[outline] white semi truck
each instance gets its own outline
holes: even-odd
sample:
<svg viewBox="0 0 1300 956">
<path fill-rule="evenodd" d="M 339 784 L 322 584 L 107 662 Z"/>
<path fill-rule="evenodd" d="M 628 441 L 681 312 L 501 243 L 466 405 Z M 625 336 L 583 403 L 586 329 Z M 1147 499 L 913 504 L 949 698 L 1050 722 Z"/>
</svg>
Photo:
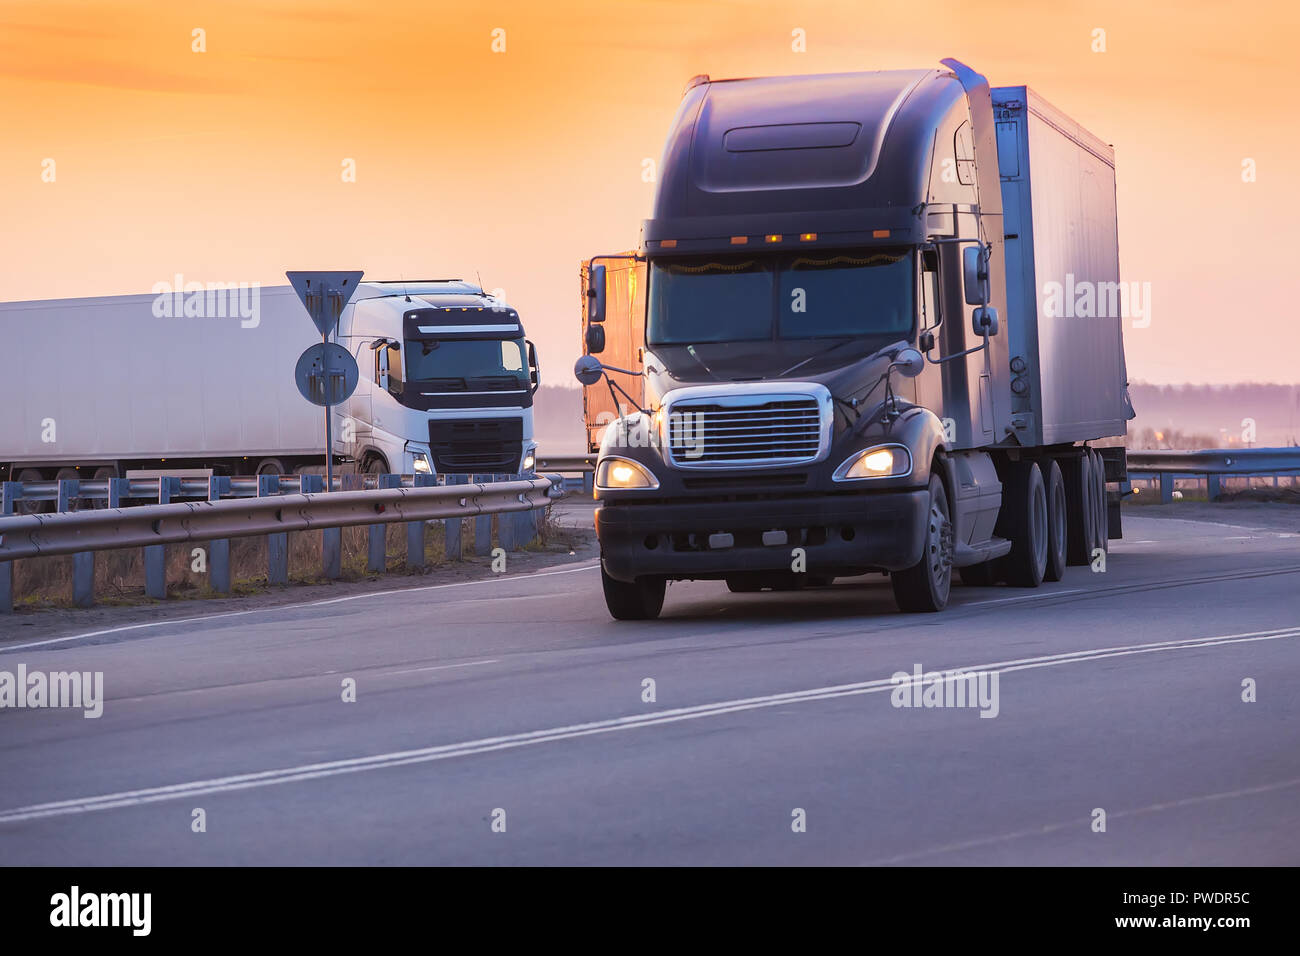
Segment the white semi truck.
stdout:
<svg viewBox="0 0 1300 956">
<path fill-rule="evenodd" d="M 324 414 L 299 394 L 293 377 L 297 356 L 321 338 L 291 287 L 197 287 L 176 282 L 178 290 L 155 294 L 0 303 L 0 480 L 129 477 L 129 473 L 293 474 L 324 467 Z M 341 315 L 333 340 L 356 356 L 360 372 L 357 390 L 333 415 L 332 453 L 340 464 L 368 473 L 528 473 L 535 464 L 532 398 L 540 382 L 537 358 L 516 310 L 470 283 L 457 280 L 362 282 Z"/>
</svg>

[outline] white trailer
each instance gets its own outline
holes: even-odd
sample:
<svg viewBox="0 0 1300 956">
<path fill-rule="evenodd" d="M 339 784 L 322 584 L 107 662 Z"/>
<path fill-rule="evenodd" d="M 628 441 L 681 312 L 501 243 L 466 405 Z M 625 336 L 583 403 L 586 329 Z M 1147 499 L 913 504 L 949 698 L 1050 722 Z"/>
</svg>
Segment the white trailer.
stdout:
<svg viewBox="0 0 1300 956">
<path fill-rule="evenodd" d="M 300 395 L 293 380 L 296 359 L 321 338 L 292 288 L 208 288 L 142 295 L 0 303 L 0 408 L 0 479 L 22 481 L 125 476 L 130 470 L 172 473 L 201 469 L 218 474 L 280 474 L 318 470 L 324 463 L 324 414 Z M 337 460 L 374 473 L 512 473 L 532 471 L 535 455 L 532 402 L 539 380 L 536 356 L 514 309 L 459 279 L 403 282 L 362 282 L 341 317 L 335 339 L 357 358 L 361 373 L 357 391 L 335 414 L 332 448 Z"/>
</svg>

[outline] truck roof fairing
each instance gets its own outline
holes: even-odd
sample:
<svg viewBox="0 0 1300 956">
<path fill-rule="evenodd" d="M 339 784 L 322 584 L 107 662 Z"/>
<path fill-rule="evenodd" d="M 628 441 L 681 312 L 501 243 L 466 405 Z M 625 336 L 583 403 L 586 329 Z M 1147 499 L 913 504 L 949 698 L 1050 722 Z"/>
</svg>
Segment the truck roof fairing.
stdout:
<svg viewBox="0 0 1300 956">
<path fill-rule="evenodd" d="M 643 222 L 642 251 L 652 253 L 674 248 L 679 252 L 737 250 L 732 237 L 818 233 L 818 246 L 921 242 L 925 237 L 924 205 L 937 126 L 966 95 L 960 82 L 947 70 L 902 70 L 701 82 L 687 90 L 667 137 L 651 219 Z"/>
</svg>

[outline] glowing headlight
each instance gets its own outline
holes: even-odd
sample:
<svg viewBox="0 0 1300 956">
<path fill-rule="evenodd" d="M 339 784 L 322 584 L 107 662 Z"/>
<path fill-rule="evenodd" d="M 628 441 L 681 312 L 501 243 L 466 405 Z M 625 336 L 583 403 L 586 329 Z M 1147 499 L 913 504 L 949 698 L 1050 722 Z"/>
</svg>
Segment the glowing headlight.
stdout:
<svg viewBox="0 0 1300 956">
<path fill-rule="evenodd" d="M 836 470 L 832 480 L 843 481 L 906 476 L 911 472 L 912 466 L 911 456 L 907 448 L 901 445 L 873 446 L 856 453 L 844 461 Z"/>
<path fill-rule="evenodd" d="M 531 452 L 525 456 L 523 463 L 522 471 L 527 472 L 532 470 L 535 465 L 535 455 Z"/>
<path fill-rule="evenodd" d="M 596 474 L 596 487 L 603 490 L 654 489 L 659 488 L 659 483 L 653 474 L 643 466 L 631 460 L 617 457 L 605 457 L 600 460 Z"/>
<path fill-rule="evenodd" d="M 428 458 L 423 452 L 418 452 L 413 455 L 413 467 L 414 473 L 421 474 L 432 474 L 432 469 Z"/>
</svg>

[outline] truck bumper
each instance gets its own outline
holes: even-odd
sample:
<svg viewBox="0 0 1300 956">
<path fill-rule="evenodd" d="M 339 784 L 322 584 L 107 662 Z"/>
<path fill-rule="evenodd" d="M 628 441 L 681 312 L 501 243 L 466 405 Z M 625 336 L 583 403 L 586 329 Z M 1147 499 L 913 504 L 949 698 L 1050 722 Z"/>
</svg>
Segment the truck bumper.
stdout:
<svg viewBox="0 0 1300 956">
<path fill-rule="evenodd" d="M 901 570 L 919 561 L 926 531 L 928 493 L 924 490 L 851 495 L 829 495 L 769 500 L 721 502 L 602 503 L 594 516 L 605 572 L 617 580 L 630 581 L 642 576 L 663 576 L 676 579 L 722 578 L 730 574 L 759 571 L 791 571 L 794 548 L 804 548 L 807 574 L 846 576 L 876 570 Z"/>
</svg>

